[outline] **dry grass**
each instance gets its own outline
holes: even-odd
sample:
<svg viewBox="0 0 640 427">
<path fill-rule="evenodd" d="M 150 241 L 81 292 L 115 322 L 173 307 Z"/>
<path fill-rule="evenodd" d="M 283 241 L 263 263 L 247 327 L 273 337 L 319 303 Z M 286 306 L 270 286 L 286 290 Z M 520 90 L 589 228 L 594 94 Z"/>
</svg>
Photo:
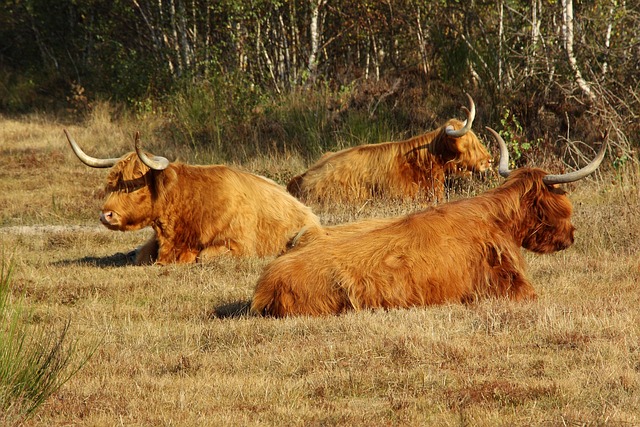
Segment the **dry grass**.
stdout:
<svg viewBox="0 0 640 427">
<path fill-rule="evenodd" d="M 106 172 L 83 167 L 68 149 L 59 124 L 38 118 L 22 122 L 3 119 L 0 126 L 0 245 L 15 261 L 14 289 L 36 311 L 32 322 L 57 325 L 71 319 L 70 335 L 87 344 L 102 342 L 92 359 L 27 424 L 32 426 L 195 425 L 350 425 L 640 425 L 640 309 L 638 244 L 640 237 L 635 171 L 620 179 L 581 182 L 573 191 L 577 243 L 567 251 L 547 256 L 527 255 L 530 275 L 540 296 L 531 304 L 489 299 L 470 306 L 452 305 L 407 310 L 369 311 L 325 318 L 268 319 L 248 317 L 213 318 L 211 314 L 217 307 L 240 305 L 250 299 L 256 280 L 267 260 L 222 260 L 206 265 L 143 267 L 128 266 L 123 254 L 148 238 L 149 231 L 117 233 L 98 227 L 97 214 L 103 200 L 102 185 Z M 108 120 L 96 119 L 83 127 L 71 126 L 73 134 L 96 154 L 113 155 L 126 151 L 133 125 L 122 131 Z M 367 216 L 400 214 L 416 207 L 378 204 L 351 209 L 334 208 L 321 214 L 328 223 Z M 294 158 L 289 166 L 266 160 L 243 165 L 278 179 L 296 172 L 302 161 Z"/>
</svg>

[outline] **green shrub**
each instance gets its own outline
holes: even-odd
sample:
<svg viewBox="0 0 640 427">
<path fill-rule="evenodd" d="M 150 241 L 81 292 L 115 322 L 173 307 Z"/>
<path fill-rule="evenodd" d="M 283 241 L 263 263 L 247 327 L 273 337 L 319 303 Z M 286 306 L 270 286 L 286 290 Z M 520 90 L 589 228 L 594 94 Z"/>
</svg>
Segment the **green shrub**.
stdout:
<svg viewBox="0 0 640 427">
<path fill-rule="evenodd" d="M 334 147 L 334 137 L 332 133 L 334 119 L 331 106 L 331 94 L 326 90 L 310 90 L 299 88 L 273 98 L 263 107 L 262 116 L 258 119 L 261 124 L 258 128 L 261 134 L 257 137 L 269 146 L 281 151 L 297 151 L 305 157 L 312 158 L 325 151 Z"/>
<path fill-rule="evenodd" d="M 369 106 L 373 101 L 365 105 L 351 105 L 354 101 L 354 95 L 349 87 L 338 90 L 332 90 L 326 87 L 298 88 L 263 102 L 261 107 L 255 109 L 252 128 L 255 132 L 254 136 L 259 152 L 263 153 L 275 150 L 281 153 L 295 151 L 308 161 L 313 161 L 327 151 L 334 151 L 357 145 L 389 141 L 397 138 L 399 133 L 397 129 L 397 111 L 390 111 L 384 103 L 379 104 L 373 115 Z"/>
<path fill-rule="evenodd" d="M 369 84 L 362 88 L 351 86 L 334 89 L 321 84 L 314 87 L 297 87 L 288 91 L 267 96 L 241 78 L 227 79 L 212 77 L 208 79 L 184 84 L 166 100 L 165 110 L 170 113 L 171 121 L 169 128 L 171 138 L 176 144 L 208 151 L 211 155 L 209 160 L 223 162 L 236 161 L 243 162 L 248 158 L 262 155 L 296 153 L 308 161 L 313 161 L 326 151 L 333 151 L 356 145 L 389 141 L 416 134 L 411 127 L 424 128 L 423 117 L 417 125 L 411 120 L 413 104 L 399 106 L 396 98 L 386 95 L 390 88 L 384 84 Z"/>
<path fill-rule="evenodd" d="M 507 108 L 504 108 L 500 119 L 502 127 L 499 133 L 503 138 L 510 149 L 510 167 L 519 167 L 527 165 L 528 156 L 534 147 L 539 146 L 542 142 L 542 138 L 532 141 L 527 140 L 522 126 L 515 114 Z"/>
<path fill-rule="evenodd" d="M 76 343 L 68 343 L 69 324 L 68 320 L 58 334 L 48 329 L 25 325 L 31 313 L 20 300 L 12 300 L 10 287 L 13 265 L 5 260 L 3 256 L 0 267 L 0 424 L 16 424 L 32 415 L 41 404 L 67 381 L 86 363 L 92 352 L 80 361 L 76 361 Z"/>
<path fill-rule="evenodd" d="M 240 76 L 213 76 L 207 79 L 185 81 L 167 100 L 167 110 L 171 118 L 171 131 L 174 141 L 179 145 L 187 145 L 193 147 L 206 148 L 215 153 L 220 160 L 232 158 L 237 155 L 238 151 L 245 151 L 248 144 L 244 129 L 248 121 L 250 113 L 260 98 L 260 94 Z"/>
</svg>

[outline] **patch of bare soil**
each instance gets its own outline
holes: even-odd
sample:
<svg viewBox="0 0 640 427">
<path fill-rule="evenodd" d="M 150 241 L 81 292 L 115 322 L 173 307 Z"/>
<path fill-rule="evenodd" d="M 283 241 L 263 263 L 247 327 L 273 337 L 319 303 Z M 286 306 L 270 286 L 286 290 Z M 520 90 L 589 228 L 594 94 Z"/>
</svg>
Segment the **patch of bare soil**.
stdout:
<svg viewBox="0 0 640 427">
<path fill-rule="evenodd" d="M 47 233 L 79 232 L 105 232 L 110 231 L 104 227 L 100 226 L 68 225 L 31 225 L 29 226 L 16 226 L 0 227 L 0 234 L 6 233 L 7 234 L 18 234 L 31 235 Z"/>
</svg>

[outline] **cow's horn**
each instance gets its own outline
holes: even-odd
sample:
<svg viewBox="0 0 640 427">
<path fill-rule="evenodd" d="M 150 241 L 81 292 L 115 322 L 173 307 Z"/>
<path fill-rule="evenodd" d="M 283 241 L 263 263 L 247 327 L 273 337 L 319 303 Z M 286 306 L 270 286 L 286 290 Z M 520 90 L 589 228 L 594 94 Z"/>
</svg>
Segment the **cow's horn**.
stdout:
<svg viewBox="0 0 640 427">
<path fill-rule="evenodd" d="M 543 178 L 543 182 L 548 185 L 563 184 L 574 182 L 586 177 L 592 173 L 598 168 L 604 157 L 608 143 L 606 138 L 595 158 L 586 166 L 576 171 L 559 175 L 547 175 Z M 508 167 L 509 163 L 509 156 L 506 144 L 501 136 L 494 130 L 488 127 L 487 128 L 494 136 L 500 147 L 499 174 L 505 178 L 509 176 L 511 172 Z"/>
<path fill-rule="evenodd" d="M 163 157 L 159 156 L 154 156 L 150 157 L 145 154 L 142 150 L 140 146 L 140 136 L 139 132 L 136 132 L 135 139 L 135 149 L 138 156 L 143 163 L 151 169 L 156 170 L 163 170 L 167 168 L 170 164 L 169 160 Z"/>
<path fill-rule="evenodd" d="M 489 127 L 486 127 L 493 135 L 499 145 L 500 151 L 500 155 L 499 166 L 498 171 L 501 176 L 506 178 L 510 175 L 511 171 L 509 168 L 509 155 L 507 146 L 503 139 L 498 132 Z"/>
<path fill-rule="evenodd" d="M 73 150 L 76 155 L 82 162 L 88 166 L 96 168 L 104 168 L 111 167 L 115 165 L 119 159 L 117 158 L 100 159 L 89 156 L 85 153 L 82 150 L 70 134 L 65 128 L 64 132 Z"/>
<path fill-rule="evenodd" d="M 468 98 L 470 103 L 470 110 L 463 106 L 463 108 L 467 114 L 467 118 L 464 123 L 462 128 L 458 130 L 454 130 L 452 126 L 447 126 L 445 131 L 448 136 L 455 137 L 460 137 L 465 135 L 472 127 L 473 122 L 475 118 L 476 111 L 475 104 L 471 96 L 467 93 Z"/>
<path fill-rule="evenodd" d="M 547 175 L 543 178 L 543 182 L 548 185 L 569 183 L 577 181 L 593 173 L 599 166 L 605 155 L 608 142 L 606 138 L 595 158 L 586 166 L 576 171 L 559 175 Z"/>
</svg>

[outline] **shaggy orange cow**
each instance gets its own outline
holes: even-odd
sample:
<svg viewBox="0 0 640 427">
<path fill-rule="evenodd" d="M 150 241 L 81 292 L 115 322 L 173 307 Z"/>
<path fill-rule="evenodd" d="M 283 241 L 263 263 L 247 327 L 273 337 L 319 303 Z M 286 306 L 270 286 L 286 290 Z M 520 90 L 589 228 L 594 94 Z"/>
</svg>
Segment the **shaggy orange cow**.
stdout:
<svg viewBox="0 0 640 427">
<path fill-rule="evenodd" d="M 164 157 L 150 155 L 141 150 L 138 133 L 135 140 L 135 151 L 120 158 L 98 159 L 86 155 L 65 129 L 68 141 L 78 158 L 88 166 L 101 168 L 112 167 L 107 180 L 106 190 L 108 196 L 99 219 L 107 228 L 121 231 L 136 230 L 149 226 L 155 231 L 155 236 L 137 251 L 136 263 L 141 264 L 155 261 L 160 264 L 173 263 L 188 263 L 227 253 L 242 256 L 256 255 L 260 256 L 277 255 L 285 249 L 288 241 L 303 227 L 320 227 L 319 221 L 312 211 L 274 182 L 266 178 L 222 165 L 196 166 L 170 162 Z"/>
<path fill-rule="evenodd" d="M 463 107 L 467 114 L 467 118 L 464 123 L 456 119 L 451 119 L 438 129 L 404 141 L 378 143 L 358 146 L 332 153 L 326 153 L 304 173 L 293 178 L 286 187 L 289 192 L 303 201 L 320 203 L 337 202 L 348 203 L 361 202 L 372 197 L 381 196 L 399 199 L 407 198 L 429 201 L 437 201 L 443 199 L 445 179 L 449 174 L 470 171 L 484 172 L 490 165 L 491 158 L 488 152 L 471 130 L 472 124 L 475 117 L 475 104 L 469 94 L 470 110 Z"/>
<path fill-rule="evenodd" d="M 525 263 L 520 247 L 539 253 L 550 253 L 568 248 L 574 242 L 574 228 L 571 222 L 572 205 L 558 184 L 576 181 L 595 171 L 604 157 L 605 143 L 592 163 L 577 171 L 562 175 L 550 175 L 538 168 L 526 168 L 510 171 L 508 167 L 508 152 L 503 140 L 495 131 L 490 130 L 500 145 L 500 174 L 508 178 L 502 185 L 475 197 L 448 203 L 403 217 L 372 220 L 330 227 L 320 234 L 314 229 L 289 251 L 272 261 L 265 269 L 256 287 L 251 307 L 253 313 L 276 316 L 337 314 L 349 310 L 420 306 L 450 302 L 468 302 L 484 296 L 506 297 L 515 300 L 535 298 L 535 292 L 525 273 Z"/>
</svg>

